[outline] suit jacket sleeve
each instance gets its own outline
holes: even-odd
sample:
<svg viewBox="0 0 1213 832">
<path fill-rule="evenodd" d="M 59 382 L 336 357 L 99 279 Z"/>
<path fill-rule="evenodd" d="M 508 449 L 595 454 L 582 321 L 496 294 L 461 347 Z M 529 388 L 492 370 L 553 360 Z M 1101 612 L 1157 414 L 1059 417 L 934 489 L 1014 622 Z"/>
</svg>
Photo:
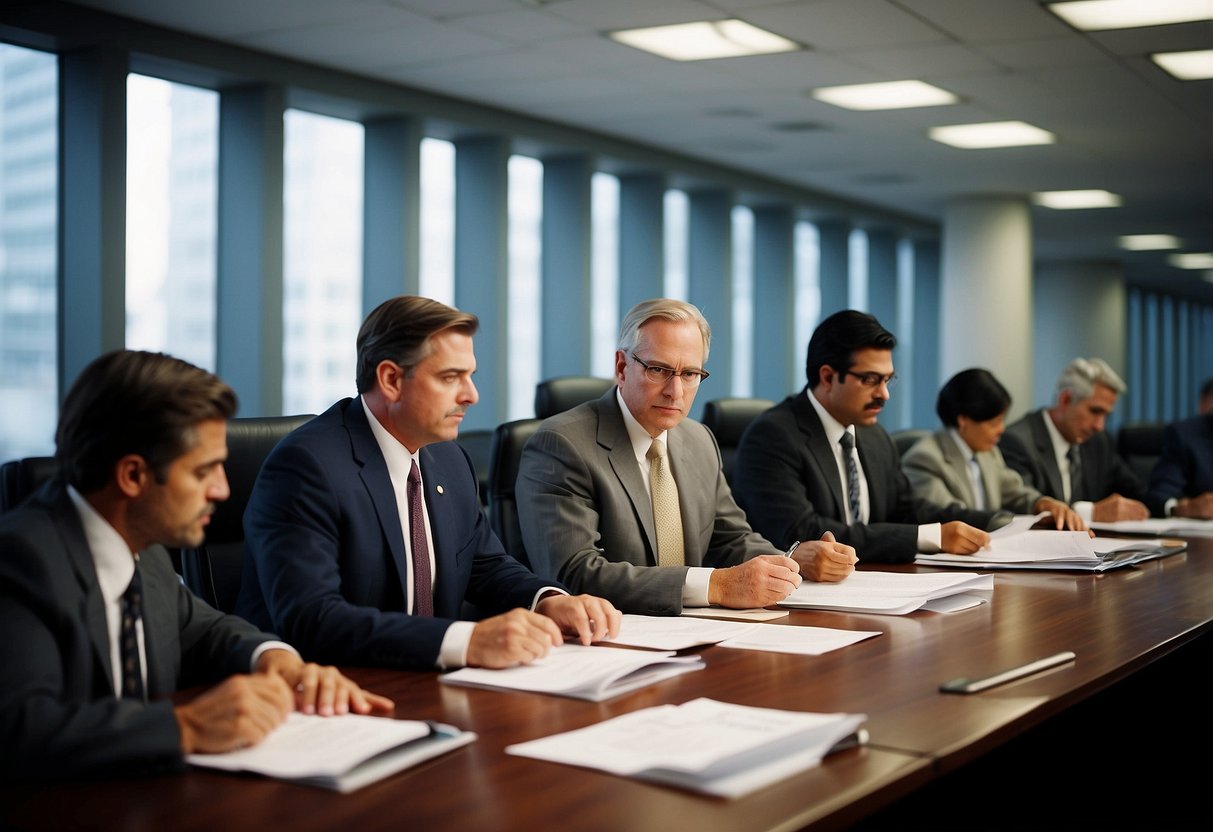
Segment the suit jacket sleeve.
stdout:
<svg viewBox="0 0 1213 832">
<path fill-rule="evenodd" d="M 1165 430 L 1161 454 L 1151 473 L 1147 496 L 1147 502 L 1153 514 L 1162 517 L 1167 500 L 1196 496 L 1213 490 L 1213 416 L 1203 416 L 1168 425 Z"/>
<path fill-rule="evenodd" d="M 1049 493 L 1049 479 L 1043 467 L 1039 456 L 1035 453 L 1027 421 L 1021 421 L 1007 430 L 1000 439 L 998 447 L 1007 465 L 1020 474 L 1023 484 L 1042 493 Z M 1060 500 L 1065 495 L 1057 495 Z M 1023 430 L 1016 430 L 1021 425 Z"/>
<path fill-rule="evenodd" d="M 941 441 L 952 441 L 944 435 L 935 434 L 924 438 L 915 444 L 901 460 L 901 466 L 917 499 L 940 505 L 949 505 L 955 503 L 968 503 L 969 495 L 962 487 L 957 474 L 947 463 L 940 447 Z"/>
</svg>

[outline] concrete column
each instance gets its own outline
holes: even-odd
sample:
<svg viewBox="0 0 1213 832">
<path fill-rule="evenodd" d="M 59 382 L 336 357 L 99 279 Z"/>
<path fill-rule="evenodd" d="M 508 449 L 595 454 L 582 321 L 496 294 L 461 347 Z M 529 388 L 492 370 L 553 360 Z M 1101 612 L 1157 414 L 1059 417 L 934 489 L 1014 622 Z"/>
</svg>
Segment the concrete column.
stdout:
<svg viewBox="0 0 1213 832">
<path fill-rule="evenodd" d="M 619 313 L 621 317 L 637 303 L 643 300 L 664 295 L 664 201 L 665 181 L 663 176 L 655 174 L 633 174 L 619 176 Z"/>
<path fill-rule="evenodd" d="M 836 219 L 816 221 L 819 237 L 820 265 L 819 272 L 821 303 L 819 319 L 823 320 L 836 312 L 849 308 L 849 238 L 852 228 L 848 221 Z"/>
<path fill-rule="evenodd" d="M 731 198 L 728 192 L 720 189 L 689 191 L 688 300 L 702 311 L 712 328 L 712 348 L 709 366 L 712 373 L 710 395 L 695 402 L 696 419 L 706 399 L 733 395 L 731 353 L 733 346 L 733 311 Z"/>
<path fill-rule="evenodd" d="M 591 361 L 591 180 L 592 172 L 589 157 L 578 155 L 544 159 L 542 241 L 542 289 L 541 380 L 558 376 L 588 374 Z"/>
<path fill-rule="evenodd" d="M 417 119 L 394 117 L 371 120 L 364 124 L 364 196 L 363 311 L 365 315 L 387 299 L 402 294 L 417 294 L 419 289 L 420 167 L 421 124 Z"/>
<path fill-rule="evenodd" d="M 794 331 L 795 295 L 793 213 L 790 206 L 754 207 L 754 255 L 753 278 L 754 339 L 753 396 L 778 401 L 799 385 L 803 372 L 803 357 L 795 354 Z"/>
</svg>

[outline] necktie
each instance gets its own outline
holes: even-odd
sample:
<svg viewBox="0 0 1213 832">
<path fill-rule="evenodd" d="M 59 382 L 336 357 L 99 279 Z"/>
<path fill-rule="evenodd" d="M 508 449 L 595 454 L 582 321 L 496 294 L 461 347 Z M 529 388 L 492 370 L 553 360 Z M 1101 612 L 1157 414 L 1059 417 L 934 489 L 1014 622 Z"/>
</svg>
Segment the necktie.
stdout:
<svg viewBox="0 0 1213 832">
<path fill-rule="evenodd" d="M 1081 484 L 1082 467 L 1081 463 L 1080 450 L 1078 445 L 1071 445 L 1067 454 L 1069 462 L 1070 476 L 1070 502 L 1072 503 L 1082 499 L 1081 495 L 1083 491 Z"/>
<path fill-rule="evenodd" d="M 975 457 L 968 460 L 968 469 L 975 501 L 974 509 L 986 509 L 986 504 L 984 486 L 978 461 Z"/>
<path fill-rule="evenodd" d="M 420 491 L 420 476 L 417 464 L 414 459 L 408 478 L 407 496 L 411 545 L 414 605 L 414 614 L 421 616 L 433 616 L 432 584 L 429 553 L 422 513 L 423 509 Z"/>
<path fill-rule="evenodd" d="M 847 491 L 850 510 L 850 518 L 852 523 L 861 523 L 861 513 L 859 479 L 857 467 L 854 456 L 854 438 L 850 433 L 844 431 L 839 441 L 843 451 L 847 477 Z"/>
<path fill-rule="evenodd" d="M 130 582 L 120 601 L 121 623 L 119 639 L 119 652 L 121 664 L 121 698 L 144 699 L 144 688 L 142 674 L 142 663 L 139 649 L 136 624 L 141 617 L 142 599 L 141 578 L 137 567 Z"/>
<path fill-rule="evenodd" d="M 669 470 L 664 442 L 655 439 L 648 450 L 650 488 L 657 538 L 658 566 L 680 566 L 685 564 L 683 534 L 677 487 Z"/>
</svg>

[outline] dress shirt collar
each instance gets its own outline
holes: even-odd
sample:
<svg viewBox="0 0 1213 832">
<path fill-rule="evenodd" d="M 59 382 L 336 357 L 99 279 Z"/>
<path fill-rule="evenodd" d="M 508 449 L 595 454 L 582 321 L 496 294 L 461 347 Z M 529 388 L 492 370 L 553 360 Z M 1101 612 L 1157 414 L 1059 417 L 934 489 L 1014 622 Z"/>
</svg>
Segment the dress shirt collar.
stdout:
<svg viewBox="0 0 1213 832">
<path fill-rule="evenodd" d="M 855 439 L 855 431 L 853 426 L 844 426 L 834 418 L 816 398 L 809 387 L 805 393 L 821 421 L 828 443 L 835 451 L 836 455 L 840 454 L 838 442 L 844 432 L 849 432 Z"/>
<path fill-rule="evenodd" d="M 375 416 L 366 403 L 364 398 L 360 396 L 359 399 L 375 439 L 385 459 L 391 479 L 398 493 L 404 493 L 404 485 L 407 481 L 412 462 L 416 460 L 420 472 L 419 452 L 410 454 L 407 448 L 388 432 Z"/>
<path fill-rule="evenodd" d="M 1064 471 L 1068 471 L 1069 450 L 1072 446 L 1060 433 L 1047 410 L 1041 412 L 1041 416 L 1044 422 L 1046 430 L 1050 438 L 1059 468 Z"/>
<path fill-rule="evenodd" d="M 616 388 L 616 401 L 621 411 L 624 422 L 635 456 L 647 483 L 649 464 L 647 457 L 647 452 L 655 439 L 661 439 L 666 445 L 668 455 L 669 452 L 668 431 L 664 431 L 656 437 L 651 437 L 630 411 L 623 399 L 620 390 Z"/>
<path fill-rule="evenodd" d="M 97 575 L 100 588 L 106 605 L 117 604 L 129 585 L 134 574 L 138 553 L 132 553 L 126 542 L 113 526 L 72 486 L 68 484 L 67 491 L 80 517 Z"/>
<path fill-rule="evenodd" d="M 948 428 L 947 432 L 952 438 L 959 450 L 966 463 L 975 459 L 975 453 L 961 436 L 956 428 Z"/>
</svg>

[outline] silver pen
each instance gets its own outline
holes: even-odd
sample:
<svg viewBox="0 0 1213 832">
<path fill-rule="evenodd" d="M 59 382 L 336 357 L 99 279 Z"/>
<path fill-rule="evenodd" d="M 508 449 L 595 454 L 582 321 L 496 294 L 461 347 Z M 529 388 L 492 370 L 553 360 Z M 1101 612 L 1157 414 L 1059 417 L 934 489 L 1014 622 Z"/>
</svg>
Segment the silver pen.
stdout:
<svg viewBox="0 0 1213 832">
<path fill-rule="evenodd" d="M 799 546 L 801 541 L 795 540 L 789 547 L 785 553 L 785 556 L 791 558 L 796 550 Z"/>
</svg>

